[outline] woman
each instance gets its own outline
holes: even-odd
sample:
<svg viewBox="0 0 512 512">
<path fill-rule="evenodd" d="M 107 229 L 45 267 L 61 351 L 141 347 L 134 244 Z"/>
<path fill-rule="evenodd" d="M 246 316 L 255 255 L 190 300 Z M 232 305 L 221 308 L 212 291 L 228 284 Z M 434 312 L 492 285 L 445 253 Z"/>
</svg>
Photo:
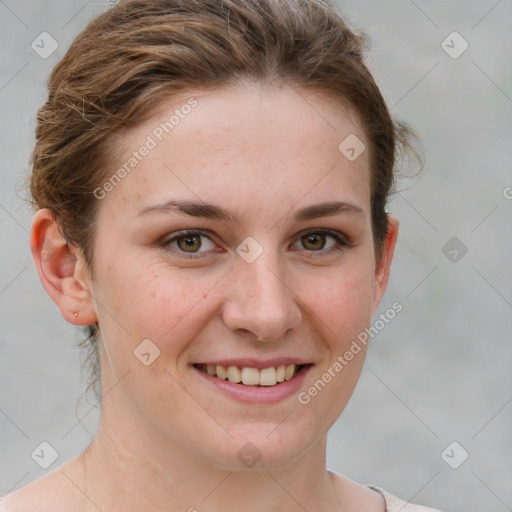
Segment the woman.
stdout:
<svg viewBox="0 0 512 512">
<path fill-rule="evenodd" d="M 31 232 L 32 250 L 42 284 L 68 322 L 91 329 L 89 340 L 101 364 L 102 413 L 99 430 L 87 450 L 38 480 L 4 498 L 0 510 L 77 511 L 186 511 L 432 511 L 407 503 L 376 487 L 362 485 L 325 469 L 327 431 L 345 408 L 362 370 L 367 344 L 364 335 L 385 291 L 398 232 L 398 219 L 384 210 L 393 185 L 395 156 L 409 135 L 404 125 L 395 125 L 375 83 L 362 61 L 362 39 L 351 32 L 329 3 L 317 0 L 126 0 L 98 17 L 78 36 L 49 79 L 49 99 L 39 111 L 30 187 L 36 211 Z"/>
</svg>

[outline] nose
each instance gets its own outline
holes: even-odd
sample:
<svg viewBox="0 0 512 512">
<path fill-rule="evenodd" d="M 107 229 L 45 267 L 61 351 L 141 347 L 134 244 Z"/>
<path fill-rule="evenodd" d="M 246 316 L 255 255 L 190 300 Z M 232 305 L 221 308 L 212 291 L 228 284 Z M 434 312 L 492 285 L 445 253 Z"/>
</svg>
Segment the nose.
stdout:
<svg viewBox="0 0 512 512">
<path fill-rule="evenodd" d="M 274 257 L 267 256 L 268 252 L 264 251 L 253 263 L 247 263 L 241 259 L 237 261 L 234 268 L 230 274 L 230 284 L 227 289 L 228 296 L 224 303 L 222 310 L 224 323 L 232 331 L 257 340 L 270 342 L 282 339 L 288 332 L 299 326 L 302 319 L 298 298 L 293 291 L 293 282 L 287 282 L 287 276 L 281 264 Z"/>
</svg>

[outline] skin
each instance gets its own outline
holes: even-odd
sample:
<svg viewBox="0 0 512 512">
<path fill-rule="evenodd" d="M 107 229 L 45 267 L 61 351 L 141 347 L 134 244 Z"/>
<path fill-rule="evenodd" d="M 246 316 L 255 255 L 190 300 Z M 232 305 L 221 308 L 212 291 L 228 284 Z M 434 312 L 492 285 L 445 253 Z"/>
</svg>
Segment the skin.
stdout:
<svg viewBox="0 0 512 512">
<path fill-rule="evenodd" d="M 163 510 L 215 512 L 228 508 L 248 511 L 385 511 L 381 495 L 326 469 L 326 433 L 345 407 L 359 379 L 365 357 L 366 347 L 307 405 L 300 404 L 296 394 L 276 404 L 244 404 L 211 389 L 191 366 L 194 362 L 231 357 L 296 356 L 315 363 L 299 391 L 307 390 L 344 353 L 359 333 L 369 326 L 386 287 L 398 230 L 398 220 L 391 215 L 382 257 L 376 261 L 371 227 L 369 151 L 351 163 L 338 149 L 339 143 L 352 133 L 370 147 L 357 116 L 350 110 L 299 89 L 247 83 L 231 89 L 203 91 L 160 104 L 149 120 L 119 136 L 122 145 L 112 169 L 116 170 L 173 111 L 193 95 L 198 104 L 100 203 L 94 254 L 94 273 L 89 275 L 80 250 L 66 245 L 49 210 L 38 210 L 33 222 L 31 243 L 41 282 L 67 321 L 79 325 L 98 323 L 101 329 L 102 413 L 99 431 L 85 452 L 3 500 L 1 510 L 46 510 L 159 511 Z M 239 224 L 161 211 L 138 216 L 141 210 L 173 199 L 206 201 L 241 213 Z M 301 207 L 332 201 L 345 201 L 358 206 L 364 214 L 349 212 L 298 222 L 292 216 Z M 188 253 L 169 236 L 187 228 L 209 231 Z M 146 338 L 159 347 L 161 355 L 149 366 L 142 365 L 132 352 Z M 264 251 L 253 263 L 246 263 L 235 250 L 248 235 L 254 238 Z M 250 441 L 263 456 L 253 468 L 243 467 L 236 453 Z M 309 243 L 303 232 L 324 228 L 343 233 L 351 245 L 344 247 L 329 235 Z"/>
</svg>

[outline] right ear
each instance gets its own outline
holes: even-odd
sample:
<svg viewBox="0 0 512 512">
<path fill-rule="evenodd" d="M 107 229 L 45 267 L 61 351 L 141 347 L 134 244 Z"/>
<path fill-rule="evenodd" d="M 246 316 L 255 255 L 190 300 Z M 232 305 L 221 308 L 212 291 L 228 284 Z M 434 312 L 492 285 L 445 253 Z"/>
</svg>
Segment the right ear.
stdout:
<svg viewBox="0 0 512 512">
<path fill-rule="evenodd" d="M 90 325 L 98 322 L 91 290 L 91 286 L 82 252 L 69 244 L 61 233 L 58 222 L 50 209 L 40 209 L 35 214 L 31 229 L 30 240 L 31 250 L 42 285 L 58 307 L 63 317 L 69 322 L 75 325 Z"/>
</svg>

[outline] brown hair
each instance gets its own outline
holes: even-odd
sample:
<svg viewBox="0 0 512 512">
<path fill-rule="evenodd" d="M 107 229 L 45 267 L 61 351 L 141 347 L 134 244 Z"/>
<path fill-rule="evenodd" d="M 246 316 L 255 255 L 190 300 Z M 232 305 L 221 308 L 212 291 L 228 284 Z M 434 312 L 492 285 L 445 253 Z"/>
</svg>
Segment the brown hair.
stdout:
<svg viewBox="0 0 512 512">
<path fill-rule="evenodd" d="M 393 122 L 381 93 L 364 62 L 365 36 L 350 30 L 329 0 L 124 0 L 92 20 L 73 42 L 64 57 L 54 69 L 48 82 L 49 98 L 38 112 L 35 145 L 31 159 L 32 170 L 30 188 L 35 208 L 51 208 L 59 224 L 63 235 L 69 243 L 82 249 L 90 272 L 93 273 L 93 244 L 98 200 L 92 192 L 105 182 L 107 169 L 112 165 L 113 136 L 118 129 L 136 126 L 162 100 L 193 89 L 232 85 L 247 79 L 274 84 L 287 84 L 321 94 L 353 109 L 358 115 L 370 144 L 372 226 L 376 257 L 380 257 L 387 230 L 386 202 L 395 185 L 395 165 L 398 155 L 410 148 L 409 142 L 412 132 L 405 124 Z M 89 326 L 89 337 L 80 346 L 90 344 L 93 350 L 88 360 L 93 366 L 91 385 L 99 381 L 97 343 L 97 326 Z"/>
</svg>

